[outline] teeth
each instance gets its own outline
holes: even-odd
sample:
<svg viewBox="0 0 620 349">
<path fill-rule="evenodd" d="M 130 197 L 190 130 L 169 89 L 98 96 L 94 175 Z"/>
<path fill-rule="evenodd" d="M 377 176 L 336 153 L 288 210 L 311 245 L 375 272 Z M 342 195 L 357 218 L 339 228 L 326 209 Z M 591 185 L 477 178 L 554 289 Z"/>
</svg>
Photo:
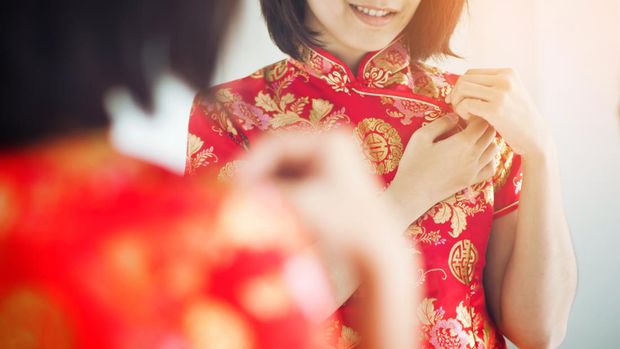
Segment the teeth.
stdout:
<svg viewBox="0 0 620 349">
<path fill-rule="evenodd" d="M 388 11 L 371 9 L 360 6 L 355 6 L 357 10 L 367 15 L 377 17 L 383 17 L 391 13 Z"/>
</svg>

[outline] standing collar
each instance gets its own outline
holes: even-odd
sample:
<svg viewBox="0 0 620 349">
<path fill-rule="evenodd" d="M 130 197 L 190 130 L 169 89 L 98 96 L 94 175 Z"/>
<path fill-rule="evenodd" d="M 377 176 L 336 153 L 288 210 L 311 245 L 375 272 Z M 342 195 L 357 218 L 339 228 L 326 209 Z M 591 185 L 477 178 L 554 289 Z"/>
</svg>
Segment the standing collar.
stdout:
<svg viewBox="0 0 620 349">
<path fill-rule="evenodd" d="M 363 58 L 356 74 L 341 60 L 325 50 L 317 47 L 305 47 L 302 51 L 302 59 L 299 63 L 301 67 L 312 75 L 328 82 L 335 91 L 349 93 L 351 89 L 394 89 L 401 90 L 407 88 L 411 91 L 413 84 L 410 68 L 411 63 L 409 50 L 402 35 L 382 50 L 367 53 Z"/>
</svg>

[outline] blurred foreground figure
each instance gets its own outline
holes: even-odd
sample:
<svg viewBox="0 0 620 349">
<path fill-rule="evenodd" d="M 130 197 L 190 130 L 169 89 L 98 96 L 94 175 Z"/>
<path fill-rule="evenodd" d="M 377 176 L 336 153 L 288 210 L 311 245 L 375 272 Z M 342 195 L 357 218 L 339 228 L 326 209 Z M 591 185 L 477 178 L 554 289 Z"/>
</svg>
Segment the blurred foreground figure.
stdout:
<svg viewBox="0 0 620 349">
<path fill-rule="evenodd" d="M 323 248 L 339 251 L 340 257 L 355 267 L 369 288 L 361 310 L 368 315 L 365 348 L 410 348 L 411 318 L 392 314 L 411 303 L 410 280 L 401 275 L 413 275 L 398 237 L 382 238 L 375 228 L 392 224 L 388 206 L 343 202 L 339 210 L 318 225 L 310 223 L 315 205 L 329 205 L 338 192 L 329 188 L 337 181 L 348 181 L 357 201 L 377 190 L 369 177 L 341 178 L 332 176 L 333 157 L 309 143 L 295 155 L 282 149 L 287 139 L 268 140 L 250 156 L 242 190 L 222 189 L 201 178 L 185 179 L 114 152 L 107 140 L 108 117 L 103 106 L 104 96 L 115 88 L 124 88 L 147 110 L 152 106 L 152 84 L 166 70 L 198 89 L 209 83 L 220 38 L 236 1 L 162 1 L 137 2 L 115 1 L 47 2 L 26 0 L 9 6 L 2 14 L 6 29 L 1 33 L 5 54 L 0 68 L 4 77 L 2 107 L 5 115 L 0 142 L 0 348 L 199 348 L 222 349 L 342 347 L 342 343 L 329 342 L 334 335 L 319 326 L 333 307 L 329 283 L 309 243 L 320 238 Z M 338 223 L 340 214 L 359 214 L 355 231 Z M 331 144 L 346 152 L 348 148 L 338 134 L 313 142 Z M 312 236 L 303 235 L 300 222 L 311 229 Z M 267 164 L 259 160 L 267 152 L 274 161 Z M 322 195 L 304 195 L 314 188 L 320 188 Z M 362 166 L 353 159 L 349 166 Z M 299 223 L 292 214 L 294 210 L 300 217 Z M 391 267 L 402 268 L 402 274 Z"/>
</svg>

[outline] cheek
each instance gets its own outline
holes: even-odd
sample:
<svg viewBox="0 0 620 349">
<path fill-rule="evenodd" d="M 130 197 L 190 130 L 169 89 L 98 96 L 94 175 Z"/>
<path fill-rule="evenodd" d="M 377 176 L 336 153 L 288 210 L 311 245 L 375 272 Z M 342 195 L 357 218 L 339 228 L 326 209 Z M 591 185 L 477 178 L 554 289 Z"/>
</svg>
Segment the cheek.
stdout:
<svg viewBox="0 0 620 349">
<path fill-rule="evenodd" d="M 330 28 L 341 26 L 344 27 L 343 23 L 345 22 L 348 8 L 348 4 L 342 0 L 307 0 L 308 11 L 324 26 Z"/>
</svg>

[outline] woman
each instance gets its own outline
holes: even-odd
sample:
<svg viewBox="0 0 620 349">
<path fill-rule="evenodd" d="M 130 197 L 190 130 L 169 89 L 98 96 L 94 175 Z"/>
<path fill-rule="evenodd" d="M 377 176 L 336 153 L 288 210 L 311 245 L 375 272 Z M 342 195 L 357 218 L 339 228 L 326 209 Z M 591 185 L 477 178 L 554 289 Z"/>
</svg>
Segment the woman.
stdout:
<svg viewBox="0 0 620 349">
<path fill-rule="evenodd" d="M 212 88 L 209 97 L 198 95 L 190 115 L 187 173 L 208 172 L 227 182 L 242 163 L 236 159 L 262 133 L 286 129 L 299 129 L 314 132 L 350 127 L 360 143 L 373 172 L 382 178 L 385 188 L 384 197 L 393 199 L 405 219 L 401 226 L 416 244 L 426 263 L 418 275 L 427 292 L 418 311 L 427 348 L 505 348 L 504 334 L 521 348 L 557 347 L 563 340 L 576 283 L 576 268 L 572 245 L 562 207 L 557 161 L 550 134 L 514 72 L 509 69 L 475 69 L 459 77 L 421 63 L 427 58 L 450 53 L 449 40 L 463 8 L 464 1 L 433 0 L 353 1 L 349 0 L 261 1 L 263 14 L 274 42 L 291 58 L 264 68 L 248 77 Z M 356 283 L 339 282 L 336 286 L 338 300 L 345 302 L 355 290 Z M 346 320 L 358 317 L 349 301 L 340 309 L 346 318 L 343 333 L 350 333 Z"/>
<path fill-rule="evenodd" d="M 153 80 L 167 70 L 197 89 L 209 82 L 220 38 L 234 7 L 234 1 L 60 1 L 52 3 L 25 0 L 8 6 L 4 11 L 2 39 L 6 54 L 1 68 L 5 81 L 2 103 L 5 116 L 0 151 L 0 348 L 318 348 L 316 322 L 320 320 L 331 300 L 317 257 L 306 252 L 307 243 L 288 207 L 268 188 L 280 186 L 281 178 L 272 172 L 287 163 L 278 160 L 265 167 L 252 166 L 254 174 L 245 178 L 245 194 L 233 193 L 223 201 L 224 191 L 206 179 L 184 180 L 166 171 L 116 153 L 107 141 L 108 116 L 104 109 L 104 97 L 114 89 L 124 88 L 147 109 L 152 103 Z M 333 238 L 321 240 L 357 261 L 376 295 L 367 301 L 369 318 L 386 320 L 386 311 L 397 309 L 389 294 L 406 300 L 410 296 L 385 289 L 383 285 L 407 289 L 407 282 L 382 276 L 383 268 L 408 260 L 394 239 L 383 239 L 372 226 L 393 224 L 388 207 L 374 206 L 358 229 L 370 235 L 362 245 L 332 219 L 316 232 Z M 327 167 L 334 155 L 355 153 L 338 135 L 324 138 L 325 142 L 338 142 L 338 152 L 327 152 L 311 145 L 298 149 L 297 164 L 302 164 L 310 158 L 324 170 L 294 179 L 286 178 L 289 199 L 312 183 L 330 194 L 333 181 L 343 177 Z M 377 338 L 372 347 L 406 347 L 410 335 L 394 326 L 377 325 L 369 333 Z M 361 175 L 356 178 L 364 184 L 355 190 L 361 195 L 373 195 L 373 181 Z M 274 140 L 257 149 L 285 157 L 287 153 L 272 150 Z M 369 243 L 386 245 L 381 256 L 370 249 Z M 348 166 L 363 166 L 353 160 Z"/>
</svg>

